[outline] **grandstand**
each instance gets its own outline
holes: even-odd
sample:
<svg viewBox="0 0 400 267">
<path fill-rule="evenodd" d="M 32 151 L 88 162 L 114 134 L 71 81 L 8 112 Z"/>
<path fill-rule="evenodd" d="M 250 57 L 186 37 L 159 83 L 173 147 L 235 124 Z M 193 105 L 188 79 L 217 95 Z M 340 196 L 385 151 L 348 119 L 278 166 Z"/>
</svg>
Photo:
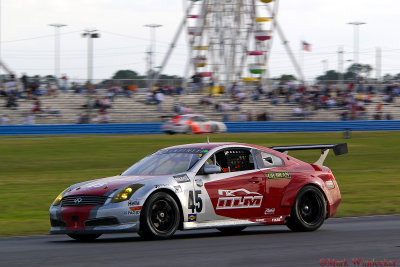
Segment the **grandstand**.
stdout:
<svg viewBox="0 0 400 267">
<path fill-rule="evenodd" d="M 109 123 L 133 123 L 160 122 L 166 119 L 166 117 L 174 115 L 174 104 L 179 102 L 184 104 L 188 108 L 192 109 L 192 113 L 200 113 L 212 120 L 222 121 L 224 116 L 228 115 L 229 121 L 239 121 L 240 114 L 252 112 L 252 120 L 256 120 L 257 114 L 261 114 L 266 112 L 272 115 L 273 120 L 279 121 L 296 120 L 312 120 L 331 121 L 340 120 L 340 114 L 346 110 L 340 107 L 334 107 L 327 109 L 321 109 L 309 113 L 305 118 L 294 115 L 293 108 L 297 105 L 293 103 L 285 103 L 281 98 L 278 105 L 272 105 L 269 99 L 262 99 L 258 101 L 254 101 L 247 99 L 242 103 L 239 110 L 226 112 L 216 112 L 213 105 L 208 106 L 200 105 L 200 99 L 205 95 L 197 94 L 175 95 L 166 95 L 163 102 L 161 111 L 158 111 L 156 105 L 152 104 L 146 104 L 146 97 L 145 92 L 140 91 L 135 94 L 130 98 L 121 95 L 116 97 L 112 103 L 112 107 L 107 110 L 109 115 Z M 91 118 L 96 118 L 98 111 L 97 109 L 87 109 L 82 107 L 88 100 L 89 96 L 84 94 L 77 94 L 70 92 L 59 92 L 56 97 L 52 96 L 41 96 L 40 98 L 42 109 L 49 108 L 52 112 L 48 113 L 42 112 L 35 114 L 35 124 L 73 124 L 77 123 L 77 118 L 79 114 L 89 113 Z M 5 98 L 0 98 L 0 114 L 9 118 L 8 124 L 23 124 L 24 118 L 31 112 L 34 101 L 25 99 L 18 99 L 18 109 L 9 109 L 5 108 Z M 400 104 L 395 102 L 390 104 L 381 101 L 381 95 L 375 95 L 372 100 L 372 103 L 366 104 L 366 109 L 360 118 L 370 120 L 374 119 L 378 103 L 382 103 L 382 119 L 385 119 L 386 114 L 391 114 L 391 119 L 400 120 Z M 223 95 L 213 96 L 213 102 L 227 102 L 232 103 L 231 97 Z M 97 95 L 89 97 L 92 99 L 105 94 L 105 90 L 98 90 Z"/>
</svg>

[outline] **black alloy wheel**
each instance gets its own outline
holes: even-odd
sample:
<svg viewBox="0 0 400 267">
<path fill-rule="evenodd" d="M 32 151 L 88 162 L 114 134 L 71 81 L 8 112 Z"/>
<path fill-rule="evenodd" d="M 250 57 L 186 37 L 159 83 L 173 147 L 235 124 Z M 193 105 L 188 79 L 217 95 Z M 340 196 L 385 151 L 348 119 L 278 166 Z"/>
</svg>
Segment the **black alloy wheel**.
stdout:
<svg viewBox="0 0 400 267">
<path fill-rule="evenodd" d="M 146 202 L 142 211 L 141 218 L 141 228 L 139 232 L 139 235 L 145 238 L 150 239 L 166 239 L 171 237 L 175 233 L 179 226 L 180 220 L 180 214 L 178 206 L 176 202 L 172 196 L 164 192 L 157 192 L 149 198 Z"/>
<path fill-rule="evenodd" d="M 318 229 L 323 223 L 326 217 L 327 213 L 327 206 L 325 198 L 321 191 L 317 188 L 313 186 L 305 186 L 299 191 L 297 196 L 290 216 L 287 221 L 287 225 L 291 230 L 296 231 L 314 231 Z"/>
</svg>

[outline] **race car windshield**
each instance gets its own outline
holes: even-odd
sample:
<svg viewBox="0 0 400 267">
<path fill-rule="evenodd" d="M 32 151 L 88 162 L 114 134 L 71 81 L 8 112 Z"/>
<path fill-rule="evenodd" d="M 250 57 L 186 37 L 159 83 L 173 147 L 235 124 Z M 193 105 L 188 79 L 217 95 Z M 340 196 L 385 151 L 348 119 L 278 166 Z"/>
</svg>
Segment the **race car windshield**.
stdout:
<svg viewBox="0 0 400 267">
<path fill-rule="evenodd" d="M 175 174 L 187 171 L 191 169 L 202 157 L 206 152 L 201 149 L 165 149 L 167 150 L 162 150 L 146 157 L 136 163 L 124 172 L 122 175 L 158 175 Z"/>
</svg>

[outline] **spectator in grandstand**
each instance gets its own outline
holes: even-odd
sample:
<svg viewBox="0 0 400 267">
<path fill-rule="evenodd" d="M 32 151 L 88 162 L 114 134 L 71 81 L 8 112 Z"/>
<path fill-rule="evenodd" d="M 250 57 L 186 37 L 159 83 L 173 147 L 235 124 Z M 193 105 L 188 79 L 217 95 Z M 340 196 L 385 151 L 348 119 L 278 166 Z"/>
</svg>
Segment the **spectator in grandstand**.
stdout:
<svg viewBox="0 0 400 267">
<path fill-rule="evenodd" d="M 67 92 L 68 90 L 68 78 L 66 74 L 63 74 L 61 78 L 61 87 L 62 91 Z"/>
<path fill-rule="evenodd" d="M 203 77 L 200 73 L 196 73 L 190 78 L 192 78 L 193 86 L 193 92 L 198 93 L 203 91 Z"/>
<path fill-rule="evenodd" d="M 22 124 L 25 125 L 31 125 L 35 124 L 35 118 L 36 118 L 33 114 L 29 113 L 26 113 L 24 117 L 22 119 Z"/>
<path fill-rule="evenodd" d="M 253 90 L 250 97 L 252 101 L 258 101 L 260 99 L 260 95 L 258 91 L 257 90 Z"/>
<path fill-rule="evenodd" d="M 102 109 L 107 109 L 112 107 L 111 104 L 111 102 L 107 96 L 103 96 L 105 97 L 100 98 L 98 104 L 99 108 Z"/>
<path fill-rule="evenodd" d="M 299 106 L 295 106 L 293 109 L 293 116 L 296 118 L 300 118 L 304 119 L 306 116 L 306 114 L 303 108 Z"/>
<path fill-rule="evenodd" d="M 27 92 L 29 86 L 28 77 L 25 72 L 24 74 L 23 72 L 23 74 L 20 79 L 21 83 L 23 87 L 23 92 Z"/>
<path fill-rule="evenodd" d="M 6 102 L 5 107 L 13 109 L 17 109 L 18 105 L 17 101 L 17 97 L 13 94 L 9 94 L 7 97 L 7 98 Z"/>
<path fill-rule="evenodd" d="M 4 85 L 4 89 L 0 92 L 1 94 L 2 95 L 7 97 L 12 95 L 17 98 L 23 98 L 23 97 L 20 92 L 20 85 L 15 79 L 15 75 L 11 74 L 10 78 Z"/>
<path fill-rule="evenodd" d="M 265 91 L 261 83 L 258 83 L 256 88 L 256 92 L 257 92 L 259 96 L 263 96 L 265 93 Z"/>
<path fill-rule="evenodd" d="M 164 95 L 162 91 L 160 90 L 159 90 L 155 93 L 154 98 L 157 106 L 157 110 L 160 111 L 162 110 L 162 104 L 164 100 Z"/>
<path fill-rule="evenodd" d="M 154 96 L 155 96 L 154 92 L 147 92 L 145 98 L 145 102 L 146 104 L 150 104 L 155 103 L 155 101 Z"/>
<path fill-rule="evenodd" d="M 32 111 L 32 114 L 38 113 L 42 111 L 41 106 L 41 101 L 37 98 L 36 98 L 32 106 L 31 113 Z"/>
<path fill-rule="evenodd" d="M 210 93 L 209 95 L 203 96 L 200 100 L 200 105 L 204 106 L 208 106 L 207 107 L 213 104 L 212 98 L 212 94 Z"/>
<path fill-rule="evenodd" d="M 179 85 L 175 87 L 174 90 L 174 94 L 179 95 L 183 95 L 184 93 L 184 89 L 182 85 Z"/>
<path fill-rule="evenodd" d="M 128 85 L 124 85 L 122 88 L 122 91 L 121 89 L 120 94 L 124 95 L 129 98 L 131 98 L 131 95 L 132 91 L 130 90 Z"/>
<path fill-rule="evenodd" d="M 108 123 L 109 121 L 109 117 L 108 113 L 106 109 L 100 109 L 98 113 L 97 119 L 97 123 Z"/>
<path fill-rule="evenodd" d="M 109 85 L 109 87 L 108 87 L 106 95 L 110 100 L 111 101 L 113 102 L 118 90 L 117 86 L 113 85 Z"/>
<path fill-rule="evenodd" d="M 241 112 L 238 117 L 238 121 L 241 122 L 245 122 L 247 119 L 246 113 L 245 112 Z"/>
<path fill-rule="evenodd" d="M 234 98 L 235 98 L 237 94 L 241 91 L 239 86 L 238 86 L 236 82 L 235 81 L 229 89 L 229 93 L 233 99 Z"/>
<path fill-rule="evenodd" d="M 7 125 L 9 122 L 10 121 L 7 115 L 0 114 L 0 125 Z"/>
<path fill-rule="evenodd" d="M 52 115 L 58 116 L 57 117 L 61 115 L 61 114 L 60 110 L 55 110 L 50 107 L 52 106 L 47 106 L 46 108 L 41 111 L 45 114 Z"/>
<path fill-rule="evenodd" d="M 78 114 L 77 119 L 77 124 L 89 124 L 89 116 L 87 112 L 83 112 L 85 113 Z"/>
<path fill-rule="evenodd" d="M 57 85 L 53 82 L 49 82 L 47 85 L 47 96 L 51 96 L 55 97 L 57 94 L 57 89 L 58 91 Z"/>
<path fill-rule="evenodd" d="M 251 111 L 248 111 L 246 115 L 247 117 L 247 121 L 253 121 L 253 115 Z"/>
</svg>

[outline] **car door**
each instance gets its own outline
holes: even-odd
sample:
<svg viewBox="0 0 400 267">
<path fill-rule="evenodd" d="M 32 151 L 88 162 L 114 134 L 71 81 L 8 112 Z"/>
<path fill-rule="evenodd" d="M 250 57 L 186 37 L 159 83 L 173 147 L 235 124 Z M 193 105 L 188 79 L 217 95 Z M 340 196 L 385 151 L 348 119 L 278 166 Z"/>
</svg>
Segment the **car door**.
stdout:
<svg viewBox="0 0 400 267">
<path fill-rule="evenodd" d="M 231 148 L 219 150 L 215 153 L 207 160 L 206 164 L 221 166 L 222 173 L 204 174 L 200 171 L 196 176 L 194 182 L 195 193 L 200 194 L 203 198 L 203 208 L 198 217 L 200 221 L 213 220 L 223 220 L 228 218 L 241 219 L 246 219 L 260 217 L 263 213 L 263 205 L 265 190 L 265 177 L 264 173 L 258 170 L 251 149 L 243 148 Z"/>
<path fill-rule="evenodd" d="M 292 172 L 288 170 L 287 166 L 285 166 L 285 161 L 280 157 L 274 154 L 263 151 L 257 150 L 253 152 L 256 156 L 258 164 L 260 167 L 260 171 L 264 174 L 265 178 L 266 191 L 265 189 L 264 215 L 269 216 L 280 215 L 286 212 L 282 212 L 281 207 L 281 201 L 284 193 L 287 186 L 290 182 L 292 177 Z"/>
</svg>

